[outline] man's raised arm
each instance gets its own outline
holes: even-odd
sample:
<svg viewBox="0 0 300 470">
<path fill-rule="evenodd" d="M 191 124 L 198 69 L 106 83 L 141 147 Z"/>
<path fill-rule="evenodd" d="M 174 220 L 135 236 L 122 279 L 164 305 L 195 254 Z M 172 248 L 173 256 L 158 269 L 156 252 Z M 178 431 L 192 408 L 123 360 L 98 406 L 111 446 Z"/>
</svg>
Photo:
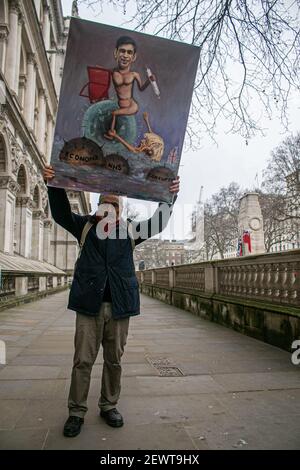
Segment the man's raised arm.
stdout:
<svg viewBox="0 0 300 470">
<path fill-rule="evenodd" d="M 171 203 L 159 203 L 158 207 L 154 213 L 151 218 L 141 221 L 131 221 L 131 233 L 135 241 L 136 246 L 146 240 L 156 235 L 164 230 L 167 226 L 173 211 L 173 207 L 175 202 L 177 198 L 177 194 L 179 190 L 179 175 L 172 183 L 169 191 L 173 193 L 173 199 Z"/>
<path fill-rule="evenodd" d="M 89 216 L 82 216 L 75 213 L 71 211 L 70 205 L 65 189 L 61 188 L 53 187 L 47 185 L 49 201 L 52 216 L 56 223 L 57 223 L 72 234 L 79 242 L 80 240 L 82 231 L 85 224 Z M 53 178 L 55 174 L 53 168 L 50 166 L 46 166 L 43 173 L 43 177 L 46 184 L 47 184 L 49 180 Z"/>
</svg>

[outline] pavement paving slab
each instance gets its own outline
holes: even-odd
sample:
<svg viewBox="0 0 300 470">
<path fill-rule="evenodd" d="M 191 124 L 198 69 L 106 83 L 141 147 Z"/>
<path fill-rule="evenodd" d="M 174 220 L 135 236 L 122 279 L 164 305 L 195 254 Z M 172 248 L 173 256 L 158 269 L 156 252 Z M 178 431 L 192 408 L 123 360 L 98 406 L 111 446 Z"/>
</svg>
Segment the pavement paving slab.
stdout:
<svg viewBox="0 0 300 470">
<path fill-rule="evenodd" d="M 125 424 L 122 428 L 112 429 L 100 418 L 97 404 L 100 391 L 103 359 L 101 349 L 92 372 L 87 414 L 80 435 L 72 439 L 63 437 L 62 429 L 67 416 L 67 401 L 72 366 L 75 313 L 66 309 L 68 292 L 64 291 L 37 301 L 0 312 L 0 338 L 5 341 L 7 349 L 7 364 L 0 367 L 0 449 L 84 449 L 107 450 L 137 449 L 186 450 L 230 449 L 235 450 L 266 449 L 300 449 L 300 367 L 291 364 L 291 354 L 280 349 L 151 298 L 141 294 L 141 315 L 130 319 L 130 329 L 123 359 L 122 390 L 118 407 L 124 417 Z"/>
</svg>

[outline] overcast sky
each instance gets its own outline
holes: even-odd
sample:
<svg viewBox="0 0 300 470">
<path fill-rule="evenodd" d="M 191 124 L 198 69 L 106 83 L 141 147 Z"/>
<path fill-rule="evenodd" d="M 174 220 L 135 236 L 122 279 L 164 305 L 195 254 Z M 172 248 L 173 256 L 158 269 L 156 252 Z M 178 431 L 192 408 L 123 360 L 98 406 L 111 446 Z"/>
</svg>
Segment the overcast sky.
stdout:
<svg viewBox="0 0 300 470">
<path fill-rule="evenodd" d="M 188 151 L 182 154 L 180 170 L 181 189 L 175 205 L 173 227 L 168 229 L 162 234 L 163 238 L 175 237 L 182 240 L 187 234 L 187 229 L 189 222 L 189 214 L 194 203 L 198 198 L 201 185 L 204 187 L 203 196 L 204 201 L 223 186 L 228 186 L 233 180 L 241 186 L 251 188 L 255 183 L 256 173 L 260 184 L 262 177 L 262 171 L 266 166 L 267 161 L 270 157 L 270 152 L 287 136 L 278 119 L 274 116 L 272 120 L 262 121 L 261 125 L 265 130 L 265 137 L 258 136 L 250 140 L 247 147 L 244 139 L 237 135 L 225 135 L 225 128 L 221 122 L 217 128 L 217 145 L 213 143 L 209 137 L 203 140 L 201 147 L 196 151 Z M 99 7 L 95 5 L 94 9 L 81 5 L 79 0 L 79 14 L 81 18 L 131 29 L 129 25 L 124 26 L 125 18 L 121 10 L 111 5 L 101 13 Z M 289 106 L 290 132 L 296 132 L 299 128 L 300 117 L 299 94 L 290 100 Z M 72 0 L 62 0 L 64 16 L 70 15 Z M 130 200 L 143 216 L 146 211 L 141 208 L 140 203 L 145 205 L 145 201 Z M 147 207 L 148 213 L 153 212 L 158 204 L 148 202 Z M 91 194 L 92 209 L 95 210 L 96 206 L 97 195 Z"/>
</svg>

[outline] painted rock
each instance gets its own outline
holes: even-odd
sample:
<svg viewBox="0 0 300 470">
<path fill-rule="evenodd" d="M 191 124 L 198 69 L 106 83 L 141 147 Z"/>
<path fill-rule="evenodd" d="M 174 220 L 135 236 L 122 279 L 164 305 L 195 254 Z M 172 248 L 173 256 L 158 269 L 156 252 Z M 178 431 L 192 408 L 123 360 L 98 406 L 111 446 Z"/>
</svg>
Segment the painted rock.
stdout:
<svg viewBox="0 0 300 470">
<path fill-rule="evenodd" d="M 174 172 L 169 169 L 169 168 L 163 166 L 159 166 L 155 168 L 152 168 L 149 172 L 146 179 L 159 182 L 172 182 L 172 181 L 175 177 Z"/>
<path fill-rule="evenodd" d="M 95 165 L 104 166 L 104 156 L 101 148 L 94 142 L 84 137 L 78 137 L 80 138 L 75 138 L 65 143 L 60 153 L 59 158 L 60 160 L 73 165 Z"/>
<path fill-rule="evenodd" d="M 118 172 L 125 174 L 129 174 L 129 166 L 127 161 L 121 156 L 117 154 L 110 154 L 105 157 L 105 167 L 106 169 Z"/>
</svg>

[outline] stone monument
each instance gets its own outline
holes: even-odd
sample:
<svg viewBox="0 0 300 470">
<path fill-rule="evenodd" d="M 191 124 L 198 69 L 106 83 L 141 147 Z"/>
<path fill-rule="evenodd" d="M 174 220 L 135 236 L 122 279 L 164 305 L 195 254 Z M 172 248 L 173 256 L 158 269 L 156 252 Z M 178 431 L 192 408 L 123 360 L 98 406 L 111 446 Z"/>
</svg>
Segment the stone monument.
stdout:
<svg viewBox="0 0 300 470">
<path fill-rule="evenodd" d="M 254 192 L 246 193 L 240 200 L 240 208 L 239 212 L 238 221 L 239 236 L 242 241 L 243 239 L 243 235 L 246 230 L 250 233 L 251 247 L 251 253 L 249 250 L 249 244 L 243 244 L 243 255 L 252 255 L 265 252 L 264 236 L 263 225 L 263 219 L 261 210 L 259 202 L 259 194 Z"/>
</svg>

